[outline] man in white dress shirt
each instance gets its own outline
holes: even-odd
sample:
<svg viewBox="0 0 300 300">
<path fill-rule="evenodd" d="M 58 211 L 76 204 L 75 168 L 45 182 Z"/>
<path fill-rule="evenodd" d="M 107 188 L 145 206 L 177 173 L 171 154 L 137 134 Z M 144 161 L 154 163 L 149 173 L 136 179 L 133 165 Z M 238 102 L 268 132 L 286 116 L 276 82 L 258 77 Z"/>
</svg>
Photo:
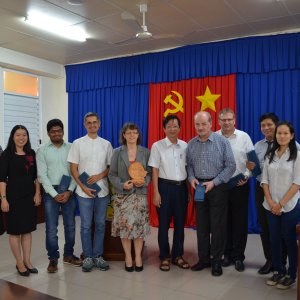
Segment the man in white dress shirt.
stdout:
<svg viewBox="0 0 300 300">
<path fill-rule="evenodd" d="M 232 177 L 233 177 L 239 174 L 244 174 L 244 179 L 239 180 L 236 186 L 229 190 L 228 201 L 227 239 L 224 256 L 224 260 L 222 264 L 225 267 L 233 263 L 235 264 L 235 269 L 240 272 L 244 271 L 244 262 L 245 257 L 244 253 L 246 248 L 248 228 L 248 195 L 249 191 L 248 180 L 251 172 L 248 168 L 254 169 L 255 165 L 256 164 L 248 162 L 247 153 L 254 149 L 251 139 L 248 134 L 235 128 L 235 114 L 231 108 L 224 108 L 219 113 L 218 118 L 221 129 L 217 132 L 227 138 L 230 143 L 236 164 L 236 170 Z"/>
<path fill-rule="evenodd" d="M 184 247 L 184 229 L 188 200 L 188 193 L 186 165 L 186 151 L 187 143 L 177 138 L 180 131 L 180 119 L 175 115 L 168 115 L 163 122 L 163 129 L 167 137 L 153 144 L 148 165 L 152 167 L 152 176 L 154 191 L 154 197 L 153 201 L 157 209 L 159 221 L 158 240 L 160 252 L 159 257 L 161 261 L 160 266 L 160 270 L 165 271 L 170 271 L 170 260 L 174 264 L 183 269 L 189 269 L 189 264 L 183 259 Z M 171 254 L 168 237 L 168 232 L 172 216 L 174 223 L 173 244 Z"/>
<path fill-rule="evenodd" d="M 110 142 L 98 136 L 98 131 L 100 127 L 100 119 L 96 113 L 90 112 L 85 115 L 84 120 L 84 125 L 87 131 L 87 135 L 74 141 L 70 150 L 68 157 L 68 161 L 71 165 L 71 173 L 78 185 L 76 191 L 80 211 L 81 223 L 81 237 L 83 253 L 85 258 L 83 262 L 82 269 L 85 273 L 91 271 L 94 266 L 103 271 L 108 270 L 109 266 L 102 256 L 103 252 L 103 244 L 105 229 L 105 225 L 107 205 L 109 201 L 109 191 L 107 177 L 113 149 Z M 95 195 L 95 190 L 88 187 L 82 183 L 79 177 L 83 172 L 87 173 L 89 177 L 86 184 L 97 184 L 101 189 L 99 193 Z M 91 230 L 93 218 L 95 223 L 94 239 L 92 243 L 92 234 Z"/>
</svg>

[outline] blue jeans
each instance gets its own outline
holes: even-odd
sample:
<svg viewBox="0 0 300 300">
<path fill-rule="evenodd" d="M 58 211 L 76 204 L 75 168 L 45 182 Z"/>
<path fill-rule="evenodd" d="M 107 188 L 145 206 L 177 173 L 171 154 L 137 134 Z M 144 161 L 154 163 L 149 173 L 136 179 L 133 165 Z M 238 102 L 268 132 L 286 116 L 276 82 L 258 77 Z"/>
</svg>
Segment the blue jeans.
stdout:
<svg viewBox="0 0 300 300">
<path fill-rule="evenodd" d="M 268 222 L 270 234 L 271 247 L 272 259 L 272 263 L 275 271 L 285 274 L 286 272 L 285 267 L 282 262 L 282 244 L 281 240 L 282 236 L 286 244 L 289 262 L 289 266 L 288 273 L 291 277 L 291 278 L 295 279 L 297 275 L 297 252 L 298 248 L 297 245 L 296 226 L 298 222 L 299 218 L 300 210 L 300 204 L 298 200 L 297 206 L 291 211 L 286 213 L 283 213 L 279 216 L 273 214 L 269 211 L 267 211 Z"/>
<path fill-rule="evenodd" d="M 46 233 L 46 247 L 48 254 L 48 259 L 57 259 L 60 257 L 59 252 L 58 239 L 57 232 L 59 212 L 61 210 L 63 218 L 64 228 L 65 241 L 64 250 L 64 256 L 71 256 L 73 255 L 75 240 L 75 218 L 76 200 L 72 194 L 69 199 L 66 203 L 59 203 L 54 200 L 49 194 L 45 193 L 43 196 L 45 213 Z"/>
<path fill-rule="evenodd" d="M 97 257 L 103 254 L 103 245 L 105 230 L 106 211 L 109 200 L 109 196 L 98 198 L 87 198 L 81 197 L 77 195 L 80 213 L 81 223 L 81 239 L 84 256 L 86 258 L 88 257 L 93 258 Z M 92 243 L 92 233 L 91 231 L 93 216 L 95 225 L 94 238 Z"/>
</svg>

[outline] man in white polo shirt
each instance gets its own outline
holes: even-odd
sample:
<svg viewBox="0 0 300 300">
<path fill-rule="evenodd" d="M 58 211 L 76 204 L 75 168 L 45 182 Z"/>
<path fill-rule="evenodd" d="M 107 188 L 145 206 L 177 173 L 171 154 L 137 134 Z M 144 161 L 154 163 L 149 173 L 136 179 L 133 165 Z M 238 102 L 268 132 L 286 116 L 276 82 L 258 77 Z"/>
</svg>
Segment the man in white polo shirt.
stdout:
<svg viewBox="0 0 300 300">
<path fill-rule="evenodd" d="M 236 165 L 236 169 L 232 177 L 240 174 L 244 175 L 244 179 L 239 180 L 237 184 L 229 190 L 228 201 L 227 239 L 224 256 L 223 266 L 227 267 L 233 262 L 236 270 L 240 272 L 244 271 L 244 264 L 243 262 L 245 258 L 244 252 L 246 247 L 248 230 L 248 197 L 249 191 L 248 180 L 251 173 L 248 168 L 254 169 L 255 164 L 251 162 L 248 162 L 247 153 L 255 149 L 250 137 L 247 133 L 235 128 L 235 114 L 231 108 L 224 108 L 219 113 L 218 118 L 221 129 L 217 132 L 227 139 L 230 143 L 233 153 Z"/>
<path fill-rule="evenodd" d="M 91 271 L 94 266 L 103 271 L 110 269 L 108 263 L 102 258 L 103 250 L 103 244 L 105 229 L 105 224 L 107 205 L 109 201 L 109 191 L 107 177 L 113 149 L 110 142 L 98 136 L 98 131 L 100 127 L 100 119 L 96 113 L 90 112 L 85 115 L 84 120 L 84 125 L 87 131 L 87 135 L 74 141 L 69 153 L 68 161 L 71 165 L 71 173 L 78 185 L 76 191 L 80 211 L 81 223 L 81 237 L 83 253 L 85 258 L 83 262 L 82 269 L 85 273 Z M 83 172 L 87 173 L 89 177 L 86 184 L 97 184 L 101 189 L 99 193 L 95 195 L 95 190 L 88 187 L 78 178 Z M 91 227 L 93 218 L 95 223 L 94 239 L 92 243 Z"/>
<path fill-rule="evenodd" d="M 159 258 L 161 259 L 160 270 L 165 271 L 170 271 L 170 260 L 174 264 L 183 269 L 189 269 L 189 264 L 183 259 L 184 247 L 184 229 L 188 200 L 188 188 L 186 180 L 187 176 L 186 167 L 186 151 L 187 143 L 177 138 L 180 131 L 180 119 L 175 115 L 168 115 L 163 122 L 163 126 L 166 138 L 156 142 L 152 147 L 148 165 L 152 167 L 152 175 L 154 191 L 154 204 L 157 208 L 159 223 L 158 240 L 160 252 Z M 168 232 L 172 216 L 174 223 L 173 244 L 171 254 L 168 238 Z"/>
</svg>

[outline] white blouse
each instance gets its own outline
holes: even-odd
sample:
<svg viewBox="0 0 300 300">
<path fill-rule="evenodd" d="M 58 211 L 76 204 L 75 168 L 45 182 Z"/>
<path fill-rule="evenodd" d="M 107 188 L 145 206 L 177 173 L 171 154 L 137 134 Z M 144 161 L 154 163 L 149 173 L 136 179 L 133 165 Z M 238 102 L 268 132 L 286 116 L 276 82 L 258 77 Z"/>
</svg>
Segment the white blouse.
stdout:
<svg viewBox="0 0 300 300">
<path fill-rule="evenodd" d="M 296 160 L 291 161 L 287 161 L 290 155 L 289 147 L 282 155 L 279 159 L 277 151 L 279 150 L 276 150 L 272 163 L 269 163 L 269 158 L 265 159 L 263 171 L 261 184 L 265 183 L 269 185 L 269 189 L 273 202 L 279 203 L 290 188 L 293 183 L 300 186 L 300 151 L 298 151 Z M 299 198 L 299 190 L 284 206 L 281 211 L 286 212 L 293 210 L 297 203 Z M 264 199 L 263 205 L 266 210 L 271 210 L 266 198 Z"/>
</svg>

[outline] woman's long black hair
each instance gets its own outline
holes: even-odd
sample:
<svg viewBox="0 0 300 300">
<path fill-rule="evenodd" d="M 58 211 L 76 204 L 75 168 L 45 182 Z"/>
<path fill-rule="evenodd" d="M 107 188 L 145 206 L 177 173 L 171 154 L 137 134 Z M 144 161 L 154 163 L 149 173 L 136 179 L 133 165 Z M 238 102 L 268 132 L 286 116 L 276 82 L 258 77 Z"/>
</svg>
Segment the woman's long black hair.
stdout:
<svg viewBox="0 0 300 300">
<path fill-rule="evenodd" d="M 16 146 L 14 140 L 13 141 L 14 135 L 18 129 L 22 129 L 26 131 L 28 139 L 27 143 L 25 144 L 23 149 L 26 154 L 30 154 L 31 149 L 31 145 L 29 135 L 29 133 L 26 127 L 22 125 L 15 125 L 11 131 L 7 145 L 6 149 L 4 149 L 12 154 L 16 152 Z"/>
<path fill-rule="evenodd" d="M 270 164 L 273 160 L 275 153 L 275 152 L 280 146 L 277 141 L 276 136 L 277 131 L 279 126 L 280 126 L 284 125 L 288 127 L 290 132 L 293 136 L 293 137 L 290 141 L 288 146 L 290 151 L 290 155 L 287 161 L 289 161 L 296 160 L 297 156 L 297 152 L 298 152 L 296 144 L 295 135 L 295 131 L 291 123 L 286 121 L 282 121 L 277 124 L 274 135 L 274 142 L 272 148 L 266 153 L 265 157 L 269 157 L 269 162 Z"/>
</svg>

